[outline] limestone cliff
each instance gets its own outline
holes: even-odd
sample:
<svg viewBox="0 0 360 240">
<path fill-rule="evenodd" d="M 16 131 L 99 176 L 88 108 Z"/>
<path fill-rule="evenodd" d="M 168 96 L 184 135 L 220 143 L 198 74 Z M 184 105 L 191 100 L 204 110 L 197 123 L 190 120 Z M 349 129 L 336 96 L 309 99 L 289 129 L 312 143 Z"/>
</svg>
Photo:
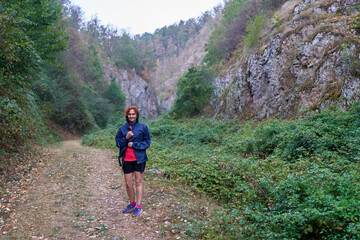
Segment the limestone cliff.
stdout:
<svg viewBox="0 0 360 240">
<path fill-rule="evenodd" d="M 116 77 L 116 81 L 121 84 L 123 92 L 126 97 L 126 106 L 134 106 L 138 107 L 141 117 L 152 119 L 158 117 L 157 102 L 155 92 L 151 84 L 138 76 L 134 70 L 127 70 L 119 71 L 111 65 L 107 65 L 106 70 L 106 81 L 110 82 L 110 74 Z"/>
<path fill-rule="evenodd" d="M 252 53 L 243 52 L 242 58 L 234 59 L 231 67 L 213 81 L 216 87 L 215 94 L 211 102 L 213 109 L 213 116 L 217 118 L 230 119 L 236 118 L 247 119 L 262 119 L 270 117 L 286 118 L 299 116 L 309 109 L 318 110 L 330 105 L 338 105 L 345 108 L 349 103 L 360 99 L 360 35 L 352 28 L 353 22 L 359 11 L 359 0 L 311 0 L 297 1 L 289 1 L 276 13 L 280 18 L 277 23 L 275 22 L 263 33 L 261 47 Z"/>
</svg>

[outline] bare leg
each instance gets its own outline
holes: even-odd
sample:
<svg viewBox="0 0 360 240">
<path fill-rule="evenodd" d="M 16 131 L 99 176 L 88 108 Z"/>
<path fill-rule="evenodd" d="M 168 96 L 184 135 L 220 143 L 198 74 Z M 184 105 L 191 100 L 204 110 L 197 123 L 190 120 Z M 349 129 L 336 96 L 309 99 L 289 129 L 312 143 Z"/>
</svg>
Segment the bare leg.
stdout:
<svg viewBox="0 0 360 240">
<path fill-rule="evenodd" d="M 141 205 L 141 204 L 143 197 L 143 190 L 144 192 L 143 185 L 143 179 L 144 173 L 138 172 L 135 171 L 135 175 L 136 191 L 137 205 Z"/>
<path fill-rule="evenodd" d="M 135 193 L 133 183 L 133 173 L 127 173 L 129 174 L 124 174 L 124 175 L 126 186 L 127 195 L 128 195 L 130 202 L 135 202 Z"/>
</svg>

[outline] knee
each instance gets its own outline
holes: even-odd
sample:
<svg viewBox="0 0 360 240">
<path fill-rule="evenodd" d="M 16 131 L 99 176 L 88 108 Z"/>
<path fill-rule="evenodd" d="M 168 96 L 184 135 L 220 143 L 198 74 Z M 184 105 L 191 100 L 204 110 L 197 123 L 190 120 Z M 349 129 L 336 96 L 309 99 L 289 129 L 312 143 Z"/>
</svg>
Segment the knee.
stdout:
<svg viewBox="0 0 360 240">
<path fill-rule="evenodd" d="M 136 182 L 136 186 L 141 186 L 143 183 L 143 179 L 136 179 L 135 182 Z"/>
<path fill-rule="evenodd" d="M 133 187 L 133 182 L 131 181 L 127 181 L 126 184 L 126 188 L 128 188 L 128 189 Z"/>
</svg>

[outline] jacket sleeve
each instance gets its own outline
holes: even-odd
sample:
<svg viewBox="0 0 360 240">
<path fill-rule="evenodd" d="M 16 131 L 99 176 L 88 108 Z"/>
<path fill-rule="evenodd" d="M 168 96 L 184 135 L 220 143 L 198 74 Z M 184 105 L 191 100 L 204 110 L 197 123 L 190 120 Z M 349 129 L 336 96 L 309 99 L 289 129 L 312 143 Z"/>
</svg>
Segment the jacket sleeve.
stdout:
<svg viewBox="0 0 360 240">
<path fill-rule="evenodd" d="M 121 148 L 127 146 L 127 145 L 129 141 L 129 139 L 126 139 L 126 134 L 125 137 L 122 133 L 122 128 L 120 128 L 115 138 L 116 144 L 118 148 Z"/>
<path fill-rule="evenodd" d="M 134 141 L 132 147 L 135 149 L 139 150 L 143 150 L 148 149 L 151 143 L 151 139 L 148 127 L 145 124 L 144 127 L 144 137 L 142 141 Z"/>
</svg>

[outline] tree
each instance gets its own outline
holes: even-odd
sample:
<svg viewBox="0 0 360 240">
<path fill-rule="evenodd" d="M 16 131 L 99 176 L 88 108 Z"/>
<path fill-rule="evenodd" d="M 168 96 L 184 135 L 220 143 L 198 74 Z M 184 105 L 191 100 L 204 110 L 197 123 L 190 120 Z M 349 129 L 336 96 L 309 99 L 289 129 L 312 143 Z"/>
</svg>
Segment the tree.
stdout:
<svg viewBox="0 0 360 240">
<path fill-rule="evenodd" d="M 126 96 L 123 94 L 122 89 L 120 84 L 115 81 L 115 77 L 111 76 L 111 83 L 109 84 L 105 93 L 106 99 L 107 97 L 114 106 L 114 111 L 123 111 L 123 110 L 125 106 Z"/>
<path fill-rule="evenodd" d="M 30 85 L 35 75 L 41 71 L 40 67 L 42 61 L 55 61 L 58 53 L 66 48 L 67 38 L 63 25 L 60 23 L 61 15 L 61 7 L 52 1 L 47 1 L 15 0 L 2 2 L 0 6 L 1 17 L 0 18 L 0 37 L 1 41 L 0 48 L 0 76 L 1 80 L 0 85 L 0 95 L 13 94 L 18 88 L 22 88 Z"/>
<path fill-rule="evenodd" d="M 109 101 L 109 99 L 102 97 L 99 93 L 95 92 L 92 86 L 90 85 L 84 85 L 82 90 L 82 94 L 83 100 L 86 105 L 89 112 L 90 112 L 94 119 L 97 125 L 102 128 L 106 127 L 107 122 L 110 117 L 112 114 L 112 106 Z"/>
<path fill-rule="evenodd" d="M 66 69 L 55 69 L 47 75 L 52 76 L 49 80 L 51 97 L 51 100 L 47 102 L 51 105 L 51 111 L 49 118 L 69 131 L 76 133 L 82 133 L 96 126 L 96 123 L 93 115 L 89 110 L 88 104 L 86 101 L 93 96 L 86 98 L 84 95 L 84 91 L 81 85 L 74 80 L 78 78 L 76 72 L 69 73 Z"/>
<path fill-rule="evenodd" d="M 207 68 L 191 67 L 179 80 L 177 84 L 178 87 L 177 94 L 171 113 L 176 117 L 191 117 L 196 116 L 202 114 L 204 107 L 209 104 L 209 103 L 213 88 L 212 84 L 213 74 L 211 70 Z"/>
<path fill-rule="evenodd" d="M 92 84 L 94 86 L 96 86 L 101 89 L 102 88 L 103 80 L 103 76 L 105 73 L 105 71 L 98 55 L 98 50 L 95 44 L 90 44 L 88 48 L 86 63 L 86 67 L 85 71 L 86 75 L 85 81 Z"/>
<path fill-rule="evenodd" d="M 68 25 L 77 30 L 81 30 L 80 29 L 83 24 L 83 16 L 84 14 L 79 6 L 78 6 L 69 5 L 64 7 L 65 12 L 67 16 L 66 20 L 67 18 Z"/>
<path fill-rule="evenodd" d="M 112 114 L 110 118 L 109 119 L 108 124 L 115 124 L 122 118 L 125 107 L 126 98 L 125 94 L 123 94 L 121 86 L 117 81 L 116 83 L 116 78 L 110 74 L 111 82 L 108 86 L 105 92 L 105 96 L 110 102 L 112 109 Z"/>
</svg>

